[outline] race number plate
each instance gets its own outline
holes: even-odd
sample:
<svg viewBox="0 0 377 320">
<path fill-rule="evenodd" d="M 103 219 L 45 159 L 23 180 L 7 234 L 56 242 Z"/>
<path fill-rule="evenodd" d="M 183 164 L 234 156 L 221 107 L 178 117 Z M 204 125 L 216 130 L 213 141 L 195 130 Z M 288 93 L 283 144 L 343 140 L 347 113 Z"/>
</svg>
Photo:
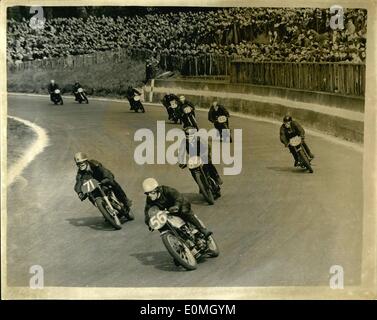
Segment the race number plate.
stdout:
<svg viewBox="0 0 377 320">
<path fill-rule="evenodd" d="M 83 193 L 89 193 L 96 189 L 99 185 L 96 179 L 91 179 L 84 182 L 81 189 Z"/>
<path fill-rule="evenodd" d="M 165 224 L 167 220 L 167 214 L 163 211 L 159 211 L 155 214 L 150 216 L 149 225 L 152 229 L 157 230 L 162 228 Z"/>
</svg>

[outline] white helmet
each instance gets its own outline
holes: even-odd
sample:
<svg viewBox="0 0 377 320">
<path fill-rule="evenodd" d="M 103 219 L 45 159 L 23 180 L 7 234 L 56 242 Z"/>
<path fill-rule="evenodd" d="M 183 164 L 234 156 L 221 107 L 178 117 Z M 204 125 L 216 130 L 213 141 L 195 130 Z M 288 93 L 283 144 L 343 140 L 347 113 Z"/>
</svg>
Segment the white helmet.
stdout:
<svg viewBox="0 0 377 320">
<path fill-rule="evenodd" d="M 185 96 L 182 95 L 179 97 L 180 101 L 183 101 L 181 102 L 185 101 Z"/>
<path fill-rule="evenodd" d="M 144 192 L 144 193 L 148 193 L 156 189 L 159 185 L 156 179 L 152 178 L 148 178 L 143 181 L 142 185 Z"/>
<path fill-rule="evenodd" d="M 77 165 L 78 164 L 88 160 L 88 158 L 86 154 L 82 152 L 77 152 L 74 157 L 74 159 Z"/>
</svg>

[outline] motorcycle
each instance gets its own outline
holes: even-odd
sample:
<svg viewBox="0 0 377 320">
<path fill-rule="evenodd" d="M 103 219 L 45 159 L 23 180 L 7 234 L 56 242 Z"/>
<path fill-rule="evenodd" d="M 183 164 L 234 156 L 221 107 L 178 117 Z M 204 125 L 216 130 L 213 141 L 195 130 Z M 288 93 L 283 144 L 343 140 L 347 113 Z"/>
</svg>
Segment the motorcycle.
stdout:
<svg viewBox="0 0 377 320">
<path fill-rule="evenodd" d="M 294 136 L 296 137 L 292 137 L 289 141 L 289 144 L 293 147 L 298 157 L 300 167 L 306 169 L 311 173 L 313 173 L 313 170 L 311 166 L 310 159 L 305 149 L 302 144 L 302 138 L 299 136 Z"/>
<path fill-rule="evenodd" d="M 228 117 L 224 115 L 220 116 L 219 116 L 216 121 L 218 125 L 217 124 L 217 128 L 219 131 L 220 139 L 223 140 L 228 140 L 229 138 L 229 142 L 232 142 L 232 138 L 230 130 L 228 124 Z"/>
<path fill-rule="evenodd" d="M 197 156 L 193 156 L 189 158 L 187 165 L 192 175 L 200 190 L 200 192 L 208 203 L 213 206 L 215 200 L 221 196 L 221 188 L 214 179 L 212 179 L 209 173 L 205 168 L 201 157 Z"/>
<path fill-rule="evenodd" d="M 190 126 L 194 127 L 198 130 L 199 130 L 197 122 L 195 116 L 194 109 L 190 106 L 186 105 L 188 106 L 183 107 L 182 111 L 182 122 L 184 126 L 185 127 Z"/>
<path fill-rule="evenodd" d="M 100 184 L 96 179 L 88 179 L 82 184 L 81 191 L 90 198 L 92 203 L 97 207 L 105 219 L 107 221 L 116 229 L 118 230 L 122 228 L 121 221 L 123 217 L 129 220 L 134 220 L 134 215 L 130 208 L 125 208 L 123 203 L 118 200 L 110 186 Z"/>
<path fill-rule="evenodd" d="M 195 226 L 188 222 L 186 222 L 179 217 L 171 215 L 168 210 L 160 210 L 157 206 L 153 206 L 148 210 L 149 220 L 149 227 L 153 230 L 159 230 L 162 241 L 167 250 L 174 260 L 174 262 L 177 266 L 181 265 L 187 270 L 195 270 L 197 267 L 197 261 L 202 258 L 207 257 L 217 257 L 219 254 L 219 249 L 212 235 L 205 239 L 203 235 Z M 198 219 L 202 225 L 204 228 L 204 224 Z"/>
<path fill-rule="evenodd" d="M 63 100 L 59 89 L 55 89 L 54 92 L 51 93 L 51 99 L 52 101 L 56 106 L 59 102 L 61 106 L 62 104 L 63 106 Z"/>
<path fill-rule="evenodd" d="M 133 109 L 137 114 L 139 109 L 143 112 L 141 113 L 145 113 L 145 110 L 143 104 L 142 104 L 140 95 L 135 95 L 133 98 L 134 102 L 133 105 Z"/>
<path fill-rule="evenodd" d="M 77 100 L 80 104 L 85 101 L 86 104 L 90 103 L 89 102 L 83 89 L 84 88 L 78 88 L 77 92 L 75 92 L 75 95 Z"/>
<path fill-rule="evenodd" d="M 171 119 L 176 125 L 178 122 L 178 120 L 181 124 L 181 120 L 180 118 L 178 105 L 176 101 L 174 100 L 173 99 L 170 103 L 170 107 L 172 111 L 171 112 Z"/>
</svg>

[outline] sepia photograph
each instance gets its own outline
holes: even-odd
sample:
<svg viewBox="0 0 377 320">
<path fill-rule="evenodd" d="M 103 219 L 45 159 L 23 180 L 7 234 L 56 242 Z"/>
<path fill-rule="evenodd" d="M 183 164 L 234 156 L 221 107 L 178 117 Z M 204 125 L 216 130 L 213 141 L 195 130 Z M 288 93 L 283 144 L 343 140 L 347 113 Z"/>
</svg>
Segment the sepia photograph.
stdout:
<svg viewBox="0 0 377 320">
<path fill-rule="evenodd" d="M 376 1 L 300 1 L 267 3 L 262 1 L 97 1 L 38 1 L 6 0 L 1 2 L 1 198 L 1 267 L 2 299 L 329 299 L 376 299 L 377 144 L 376 139 Z M 148 304 L 139 314 L 155 314 Z"/>
</svg>

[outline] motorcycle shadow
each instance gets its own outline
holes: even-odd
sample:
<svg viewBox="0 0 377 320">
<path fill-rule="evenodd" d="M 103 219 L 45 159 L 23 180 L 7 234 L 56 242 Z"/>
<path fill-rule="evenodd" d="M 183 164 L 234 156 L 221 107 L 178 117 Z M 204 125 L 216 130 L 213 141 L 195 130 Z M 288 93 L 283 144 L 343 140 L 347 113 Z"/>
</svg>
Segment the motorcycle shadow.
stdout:
<svg viewBox="0 0 377 320">
<path fill-rule="evenodd" d="M 198 193 L 183 193 L 184 197 L 192 204 L 199 205 L 209 205 L 202 195 Z"/>
<path fill-rule="evenodd" d="M 104 231 L 115 231 L 114 227 L 113 227 L 106 221 L 101 217 L 95 217 L 91 216 L 91 217 L 78 218 L 74 218 L 66 219 L 71 225 L 78 227 L 88 227 L 95 230 Z"/>
<path fill-rule="evenodd" d="M 153 266 L 157 269 L 162 271 L 175 272 L 179 272 L 186 271 L 183 267 L 177 266 L 174 264 L 173 259 L 169 254 L 167 251 L 161 251 L 157 252 L 147 252 L 131 254 L 131 256 L 136 258 L 137 259 L 144 265 L 149 266 Z"/>
<path fill-rule="evenodd" d="M 298 173 L 302 173 L 306 170 L 305 169 L 297 167 L 280 167 L 275 166 L 271 167 L 266 167 L 267 169 L 272 170 L 278 172 L 283 172 Z"/>
</svg>

